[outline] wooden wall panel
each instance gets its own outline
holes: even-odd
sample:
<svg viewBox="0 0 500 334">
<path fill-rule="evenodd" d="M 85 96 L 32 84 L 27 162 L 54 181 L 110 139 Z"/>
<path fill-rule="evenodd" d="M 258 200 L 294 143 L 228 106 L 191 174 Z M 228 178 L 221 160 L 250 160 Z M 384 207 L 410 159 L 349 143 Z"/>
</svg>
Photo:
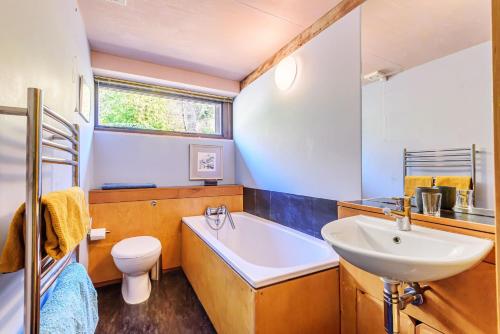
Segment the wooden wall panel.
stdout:
<svg viewBox="0 0 500 334">
<path fill-rule="evenodd" d="M 112 203 L 96 205 L 90 205 L 90 214 L 93 219 L 92 228 L 99 228 L 104 227 L 110 231 L 103 240 L 95 241 L 89 241 L 89 266 L 88 271 L 91 278 L 94 283 L 100 283 L 114 280 L 121 279 L 122 275 L 120 271 L 115 267 L 111 254 L 111 249 L 117 242 L 128 236 L 135 236 L 144 235 L 151 231 L 147 226 L 153 226 L 153 208 L 149 202 L 130 202 L 126 203 Z"/>
<path fill-rule="evenodd" d="M 495 192 L 496 230 L 496 243 L 500 244 L 500 158 L 500 0 L 492 0 L 492 43 L 493 53 L 492 57 L 493 63 L 493 118 L 494 148 L 494 158 Z M 497 317 L 499 321 L 497 325 L 497 332 L 500 333 L 500 267 L 497 267 Z M 500 257 L 500 251 L 497 246 L 496 254 L 497 258 Z"/>
<path fill-rule="evenodd" d="M 90 212 L 93 219 L 93 228 L 99 228 L 103 227 L 110 231 L 105 240 L 93 241 L 89 242 L 89 274 L 94 284 L 100 285 L 121 279 L 121 273 L 114 264 L 111 254 L 111 249 L 118 241 L 135 236 L 148 235 L 158 238 L 162 244 L 162 266 L 164 270 L 181 266 L 181 218 L 187 216 L 202 215 L 207 206 L 217 206 L 224 203 L 233 212 L 243 211 L 243 202 L 242 195 L 230 195 L 226 196 L 194 197 L 143 201 L 104 203 L 90 205 Z"/>
<path fill-rule="evenodd" d="M 134 189 L 104 190 L 91 190 L 89 193 L 89 204 L 95 204 L 125 202 L 155 200 L 189 198 L 212 197 L 224 196 L 243 195 L 243 186 L 239 185 L 222 185 L 208 187 L 202 186 L 192 186 L 172 187 L 156 188 Z"/>
</svg>

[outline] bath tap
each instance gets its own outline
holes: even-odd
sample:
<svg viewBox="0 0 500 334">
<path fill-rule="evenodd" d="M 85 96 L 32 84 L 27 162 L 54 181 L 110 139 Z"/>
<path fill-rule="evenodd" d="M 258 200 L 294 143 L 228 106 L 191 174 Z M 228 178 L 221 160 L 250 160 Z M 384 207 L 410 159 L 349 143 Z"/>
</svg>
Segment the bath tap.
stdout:
<svg viewBox="0 0 500 334">
<path fill-rule="evenodd" d="M 232 228 L 233 229 L 237 228 L 236 227 L 230 212 L 228 208 L 224 205 L 220 205 L 219 207 L 208 207 L 205 211 L 205 217 L 210 227 L 216 230 L 217 230 L 221 229 L 225 222 L 226 218 L 228 219 Z M 220 215 L 224 215 L 225 216 L 223 221 L 221 223 L 220 219 Z M 216 226 L 215 225 L 215 229 L 210 223 L 210 221 L 214 221 Z M 211 218 L 212 215 L 217 215 L 216 219 Z"/>
<path fill-rule="evenodd" d="M 394 198 L 398 206 L 399 206 L 399 210 L 392 210 L 388 208 L 383 208 L 383 214 L 396 219 L 396 221 L 399 230 L 404 231 L 411 231 L 411 198 L 406 196 L 402 198 Z"/>
</svg>

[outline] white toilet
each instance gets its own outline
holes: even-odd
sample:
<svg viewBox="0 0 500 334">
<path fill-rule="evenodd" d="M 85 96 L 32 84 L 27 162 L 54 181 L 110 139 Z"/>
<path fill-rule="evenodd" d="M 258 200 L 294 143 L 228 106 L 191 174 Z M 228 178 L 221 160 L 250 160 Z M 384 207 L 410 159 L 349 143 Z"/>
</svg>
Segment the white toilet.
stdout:
<svg viewBox="0 0 500 334">
<path fill-rule="evenodd" d="M 131 304 L 137 304 L 145 301 L 149 298 L 151 290 L 151 284 L 148 272 L 156 263 L 161 253 L 161 244 L 159 240 L 150 236 L 140 236 L 124 239 L 114 245 L 111 251 L 115 265 L 123 273 L 122 288 L 122 295 L 126 303 Z"/>
</svg>

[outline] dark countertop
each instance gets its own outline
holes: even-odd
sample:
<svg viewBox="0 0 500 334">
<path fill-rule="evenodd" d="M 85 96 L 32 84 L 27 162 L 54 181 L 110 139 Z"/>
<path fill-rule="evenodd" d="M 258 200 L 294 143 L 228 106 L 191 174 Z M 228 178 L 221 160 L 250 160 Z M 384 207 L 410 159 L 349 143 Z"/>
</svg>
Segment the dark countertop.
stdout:
<svg viewBox="0 0 500 334">
<path fill-rule="evenodd" d="M 472 213 L 462 213 L 451 211 L 445 210 L 441 210 L 441 218 L 452 219 L 461 221 L 488 225 L 491 226 L 495 226 L 495 218 L 491 216 L 489 212 L 483 212 L 471 214 Z M 387 207 L 391 209 L 396 209 L 394 200 L 387 198 L 377 198 L 375 199 L 367 199 L 352 201 L 346 201 L 349 203 L 366 206 L 378 208 L 382 209 Z M 412 207 L 412 212 L 418 214 L 419 214 L 416 207 Z"/>
</svg>

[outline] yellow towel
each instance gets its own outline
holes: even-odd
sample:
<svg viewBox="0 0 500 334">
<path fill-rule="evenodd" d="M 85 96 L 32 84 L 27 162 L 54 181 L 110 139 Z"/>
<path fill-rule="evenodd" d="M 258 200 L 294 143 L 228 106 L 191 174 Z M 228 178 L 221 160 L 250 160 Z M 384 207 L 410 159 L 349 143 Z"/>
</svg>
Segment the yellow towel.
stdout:
<svg viewBox="0 0 500 334">
<path fill-rule="evenodd" d="M 433 177 L 431 176 L 405 176 L 404 185 L 404 196 L 409 196 L 409 197 L 413 196 L 417 187 L 432 187 L 433 181 Z"/>
<path fill-rule="evenodd" d="M 436 183 L 435 181 L 436 186 L 445 186 L 454 187 L 458 189 L 459 190 L 467 190 L 471 189 L 471 182 L 472 178 L 469 176 L 437 176 L 436 179 Z"/>
<path fill-rule="evenodd" d="M 42 196 L 42 207 L 44 219 L 44 228 L 45 232 L 42 236 L 42 244 L 46 253 L 56 260 L 60 259 L 73 250 L 85 236 L 90 226 L 90 219 L 85 201 L 84 192 L 79 187 L 74 187 L 67 190 L 49 193 Z M 25 226 L 25 204 L 22 204 L 16 212 L 11 222 L 8 233 L 6 242 L 0 258 L 0 272 L 13 272 L 24 268 L 24 254 L 25 246 L 24 242 Z"/>
</svg>

